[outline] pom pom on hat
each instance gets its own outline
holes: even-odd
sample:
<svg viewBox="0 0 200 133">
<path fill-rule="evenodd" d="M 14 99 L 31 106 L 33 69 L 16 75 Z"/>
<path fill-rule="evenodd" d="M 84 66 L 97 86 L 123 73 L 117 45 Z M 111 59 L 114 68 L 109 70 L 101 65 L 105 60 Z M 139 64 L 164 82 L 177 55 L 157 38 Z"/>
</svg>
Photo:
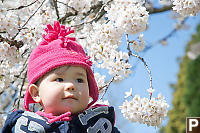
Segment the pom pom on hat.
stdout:
<svg viewBox="0 0 200 133">
<path fill-rule="evenodd" d="M 87 57 L 81 45 L 75 42 L 76 38 L 66 36 L 74 32 L 70 27 L 65 28 L 65 26 L 64 25 L 60 25 L 58 21 L 56 21 L 55 20 L 53 28 L 50 24 L 48 24 L 46 29 L 45 30 L 47 34 L 43 36 L 44 40 L 39 43 L 38 45 L 32 52 L 29 59 L 27 75 L 29 84 L 25 94 L 24 101 L 24 108 L 28 111 L 30 111 L 29 107 L 29 103 L 30 104 L 35 102 L 32 98 L 29 92 L 29 86 L 32 84 L 36 83 L 37 80 L 48 72 L 58 67 L 64 66 L 67 65 L 73 65 L 80 66 L 85 68 L 87 72 L 88 83 L 89 87 L 89 94 L 92 98 L 93 100 L 92 102 L 88 104 L 88 107 L 95 103 L 98 100 L 99 94 L 97 85 L 91 68 L 93 62 L 88 59 L 91 57 Z"/>
</svg>

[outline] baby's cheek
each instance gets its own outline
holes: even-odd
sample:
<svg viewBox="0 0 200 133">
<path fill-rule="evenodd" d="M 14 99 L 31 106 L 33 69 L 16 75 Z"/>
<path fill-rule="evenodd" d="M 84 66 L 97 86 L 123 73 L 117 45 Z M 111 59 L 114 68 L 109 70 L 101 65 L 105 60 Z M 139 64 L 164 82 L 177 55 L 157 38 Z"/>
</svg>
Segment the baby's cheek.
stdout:
<svg viewBox="0 0 200 133">
<path fill-rule="evenodd" d="M 89 95 L 85 95 L 82 99 L 82 104 L 85 106 L 87 106 L 89 102 Z"/>
<path fill-rule="evenodd" d="M 48 96 L 44 96 L 42 99 L 43 105 L 46 107 L 56 106 L 58 103 L 57 101 L 59 100 L 55 97 L 55 98 L 50 95 L 46 95 Z"/>
<path fill-rule="evenodd" d="M 56 112 L 54 111 L 60 108 L 58 102 L 53 101 L 51 100 L 47 100 L 49 101 L 44 101 L 43 103 L 43 107 L 45 111 L 46 112 L 51 113 Z"/>
</svg>

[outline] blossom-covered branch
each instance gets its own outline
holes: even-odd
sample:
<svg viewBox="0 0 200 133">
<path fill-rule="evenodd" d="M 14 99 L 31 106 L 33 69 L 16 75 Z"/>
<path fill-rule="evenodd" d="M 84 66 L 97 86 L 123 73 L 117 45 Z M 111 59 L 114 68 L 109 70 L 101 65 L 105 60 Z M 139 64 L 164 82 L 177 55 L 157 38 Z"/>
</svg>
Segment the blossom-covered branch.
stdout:
<svg viewBox="0 0 200 133">
<path fill-rule="evenodd" d="M 9 9 L 7 9 L 7 11 L 14 10 L 19 10 L 23 8 L 25 8 L 32 5 L 38 1 L 39 0 L 35 0 L 35 1 L 27 5 L 22 5 L 18 7 Z"/>
<path fill-rule="evenodd" d="M 101 90 L 104 89 L 106 86 L 106 88 L 103 93 L 101 98 L 100 99 L 101 101 L 108 90 L 109 87 L 112 82 L 114 81 L 115 77 L 116 76 L 112 77 L 112 79 L 105 85 L 99 89 L 99 91 L 103 91 Z"/>
<path fill-rule="evenodd" d="M 57 0 L 53 0 L 53 3 L 56 11 L 57 19 L 59 20 L 60 19 L 59 12 L 57 4 Z"/>
<path fill-rule="evenodd" d="M 18 49 L 22 47 L 24 45 L 22 41 L 12 40 L 7 39 L 9 38 L 5 38 L 0 35 L 0 42 L 7 42 L 10 46 L 14 46 Z"/>
<path fill-rule="evenodd" d="M 12 39 L 13 41 L 17 35 L 18 35 L 22 28 L 24 28 L 29 21 L 36 13 L 41 7 L 45 1 L 46 0 L 43 0 L 39 6 L 35 11 L 26 21 L 22 26 L 21 28 Z"/>
<path fill-rule="evenodd" d="M 160 8 L 147 8 L 147 11 L 149 11 L 149 14 L 154 14 L 163 12 L 168 11 L 172 9 L 173 5 L 167 5 L 169 6 L 164 6 Z"/>
</svg>

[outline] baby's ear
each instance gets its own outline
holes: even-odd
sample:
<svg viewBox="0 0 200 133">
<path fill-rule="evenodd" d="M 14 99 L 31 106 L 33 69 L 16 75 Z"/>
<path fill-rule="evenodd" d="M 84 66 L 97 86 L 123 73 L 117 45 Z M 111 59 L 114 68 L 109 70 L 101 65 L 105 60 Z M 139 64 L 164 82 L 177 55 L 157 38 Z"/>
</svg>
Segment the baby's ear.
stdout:
<svg viewBox="0 0 200 133">
<path fill-rule="evenodd" d="M 41 101 L 41 97 L 40 99 L 39 93 L 38 86 L 34 84 L 31 84 L 29 87 L 29 92 L 33 99 L 36 103 L 40 103 Z"/>
</svg>

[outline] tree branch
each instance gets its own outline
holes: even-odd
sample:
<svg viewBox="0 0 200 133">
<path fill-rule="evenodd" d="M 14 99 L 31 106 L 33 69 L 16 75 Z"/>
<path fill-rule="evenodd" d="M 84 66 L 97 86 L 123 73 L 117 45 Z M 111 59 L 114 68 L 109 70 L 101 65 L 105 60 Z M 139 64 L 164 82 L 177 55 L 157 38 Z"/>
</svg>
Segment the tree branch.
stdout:
<svg viewBox="0 0 200 133">
<path fill-rule="evenodd" d="M 174 28 L 176 29 L 174 29 L 161 40 L 159 42 L 163 40 L 167 40 L 169 38 L 174 34 L 176 33 L 178 29 Z M 188 17 L 184 19 L 181 23 L 182 26 L 188 18 Z"/>
<path fill-rule="evenodd" d="M 3 91 L 0 91 L 0 95 L 4 93 L 5 90 L 1 90 Z"/>
<path fill-rule="evenodd" d="M 126 34 L 127 47 L 128 52 L 129 50 L 128 55 L 131 56 L 132 54 L 132 52 L 130 48 L 130 42 L 128 38 L 128 34 Z"/>
<path fill-rule="evenodd" d="M 17 108 L 19 109 L 21 96 L 22 96 L 22 92 L 25 81 L 27 72 L 27 69 L 25 75 L 26 76 L 24 76 L 20 90 L 20 91 L 17 104 Z"/>
<path fill-rule="evenodd" d="M 19 10 L 23 8 L 28 7 L 32 5 L 38 1 L 39 0 L 35 0 L 35 1 L 27 5 L 23 6 L 23 5 L 16 8 L 12 8 L 7 10 L 7 11 L 14 10 Z"/>
<path fill-rule="evenodd" d="M 57 5 L 57 0 L 53 0 L 53 3 L 56 11 L 57 19 L 59 20 L 60 19 L 59 14 L 59 13 Z"/>
<path fill-rule="evenodd" d="M 60 23 L 63 23 L 61 24 L 65 23 L 66 19 L 71 16 L 75 16 L 78 15 L 78 11 L 76 10 L 72 7 L 71 7 L 64 3 L 59 1 L 56 2 L 63 4 L 69 8 L 71 8 L 75 13 L 70 12 L 66 12 L 65 16 L 61 17 L 63 18 L 58 19 Z"/>
<path fill-rule="evenodd" d="M 101 98 L 99 99 L 102 100 L 102 99 L 106 93 L 110 85 L 114 80 L 114 78 L 118 75 L 114 75 L 116 76 L 112 76 L 114 77 L 104 86 L 99 89 L 100 92 L 103 88 L 107 87 L 106 88 Z"/>
<path fill-rule="evenodd" d="M 168 11 L 172 9 L 173 5 L 168 5 L 170 6 L 164 6 L 160 8 L 148 8 L 147 11 L 149 11 L 149 14 L 154 14 L 163 12 Z"/>
<path fill-rule="evenodd" d="M 0 33 L 6 33 L 6 31 L 0 31 Z"/>
<path fill-rule="evenodd" d="M 23 66 L 24 66 L 22 70 L 21 70 L 19 75 L 13 75 L 17 78 L 20 78 L 21 75 L 27 67 L 28 66 L 28 62 L 27 62 L 29 58 L 30 55 L 30 53 L 24 62 Z"/>
<path fill-rule="evenodd" d="M 102 4 L 101 5 L 99 4 L 99 6 L 101 6 L 101 8 L 100 7 L 96 14 L 95 17 L 91 20 L 86 22 L 82 22 L 83 23 L 78 24 L 71 27 L 79 27 L 85 24 L 92 23 L 93 21 L 98 21 L 106 12 L 105 10 L 103 10 L 106 5 L 109 4 L 112 0 L 109 1 L 107 3 L 104 4 Z M 98 4 L 97 5 L 98 5 Z"/>
<path fill-rule="evenodd" d="M 174 35 L 174 34 L 179 30 L 175 28 L 170 32 L 166 35 L 166 36 L 161 39 L 160 39 L 156 42 L 153 44 L 149 46 L 144 48 L 143 52 L 145 52 L 149 50 L 154 46 L 157 44 L 159 44 L 163 42 L 161 41 L 165 41 Z M 181 23 L 182 26 L 186 21 L 188 18 L 188 17 L 184 19 Z"/>
<path fill-rule="evenodd" d="M 24 44 L 22 41 L 12 40 L 7 39 L 9 38 L 3 38 L 0 34 L 0 42 L 3 42 L 4 41 L 8 43 L 9 44 L 11 45 L 9 46 L 14 46 L 18 49 L 22 47 Z"/>
<path fill-rule="evenodd" d="M 130 42 L 128 38 L 128 34 L 126 34 L 127 48 L 129 52 L 128 51 L 129 55 L 129 56 L 133 56 L 137 58 L 141 61 L 142 61 L 149 75 L 150 83 L 150 88 L 153 88 L 152 83 L 152 79 L 151 72 L 147 64 L 144 59 L 145 58 L 140 57 L 139 55 L 133 54 L 131 50 L 129 44 L 130 46 Z M 150 100 L 151 98 L 152 94 L 151 96 L 150 94 Z"/>
<path fill-rule="evenodd" d="M 14 40 L 14 38 L 18 35 L 22 28 L 23 29 L 25 26 L 29 21 L 36 13 L 41 7 L 45 1 L 46 0 L 43 0 L 39 7 L 35 10 L 35 11 L 27 20 L 24 24 L 19 30 L 17 34 L 16 32 L 16 35 L 11 39 Z"/>
</svg>

